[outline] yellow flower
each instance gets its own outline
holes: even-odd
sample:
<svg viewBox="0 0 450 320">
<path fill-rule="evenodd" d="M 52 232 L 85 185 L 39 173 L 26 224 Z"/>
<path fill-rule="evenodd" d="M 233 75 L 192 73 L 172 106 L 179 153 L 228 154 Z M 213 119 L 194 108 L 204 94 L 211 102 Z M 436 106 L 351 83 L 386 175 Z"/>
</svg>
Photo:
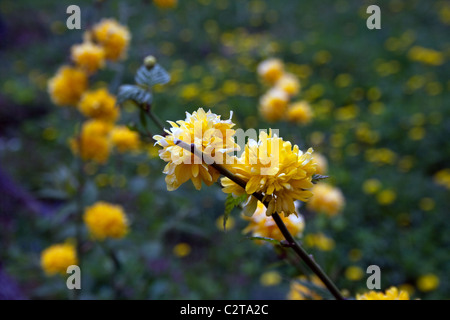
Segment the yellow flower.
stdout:
<svg viewBox="0 0 450 320">
<path fill-rule="evenodd" d="M 345 272 L 345 276 L 348 280 L 355 281 L 361 280 L 365 274 L 363 270 L 363 269 L 358 266 L 350 266 L 346 268 Z"/>
<path fill-rule="evenodd" d="M 245 190 L 226 177 L 221 179 L 224 192 L 239 195 L 246 193 L 250 196 L 245 204 L 245 214 L 250 216 L 256 211 L 257 205 L 257 199 L 250 195 L 258 191 L 263 194 L 263 201 L 268 203 L 268 207 L 266 215 L 271 215 L 275 212 L 282 213 L 286 216 L 296 212 L 294 200 L 306 201 L 313 195 L 308 189 L 312 188 L 312 176 L 316 171 L 316 165 L 313 159 L 311 147 L 305 154 L 300 150 L 297 145 L 292 146 L 290 142 L 276 136 L 272 134 L 272 131 L 268 134 L 264 131 L 260 133 L 258 142 L 252 139 L 249 139 L 244 151 L 238 159 L 236 164 L 230 165 L 230 170 L 237 176 L 246 182 L 246 186 Z"/>
<path fill-rule="evenodd" d="M 177 6 L 177 0 L 153 0 L 154 3 L 157 7 L 166 9 L 169 8 L 173 8 Z"/>
<path fill-rule="evenodd" d="M 277 88 L 272 88 L 261 97 L 260 101 L 259 112 L 267 121 L 272 122 L 278 121 L 284 118 L 287 107 L 289 101 L 289 97 L 287 93 Z"/>
<path fill-rule="evenodd" d="M 41 266 L 47 275 L 62 274 L 62 275 L 66 274 L 67 268 L 72 265 L 77 265 L 78 262 L 75 247 L 70 244 L 55 244 L 45 249 L 41 254 Z"/>
<path fill-rule="evenodd" d="M 79 69 L 68 66 L 63 66 L 57 71 L 56 75 L 49 80 L 48 85 L 48 90 L 53 103 L 59 106 L 76 106 L 80 98 L 83 93 L 87 88 L 88 84 L 88 78 L 85 72 Z"/>
<path fill-rule="evenodd" d="M 439 171 L 434 175 L 433 179 L 436 184 L 443 186 L 448 189 L 450 189 L 450 168 L 446 168 Z"/>
<path fill-rule="evenodd" d="M 260 77 L 266 82 L 273 85 L 284 74 L 284 66 L 282 61 L 278 59 L 274 58 L 270 58 L 270 59 L 265 60 L 260 63 L 257 68 L 257 72 Z"/>
<path fill-rule="evenodd" d="M 319 213 L 323 213 L 329 216 L 333 216 L 339 213 L 343 208 L 345 204 L 345 200 L 343 195 L 340 189 L 325 183 L 321 182 L 313 186 L 312 191 L 313 195 L 307 204 L 308 208 Z"/>
<path fill-rule="evenodd" d="M 323 283 L 316 275 L 312 275 L 309 281 L 305 276 L 301 276 L 291 282 L 290 286 L 290 290 L 287 297 L 290 300 L 322 300 L 322 297 L 318 293 L 301 282 L 308 282 L 312 285 L 316 287 L 326 289 Z"/>
<path fill-rule="evenodd" d="M 316 169 L 316 173 L 321 175 L 325 175 L 327 173 L 328 169 L 328 162 L 325 156 L 321 154 L 317 153 L 315 153 L 313 157 L 317 165 Z"/>
<path fill-rule="evenodd" d="M 287 119 L 290 121 L 295 122 L 301 124 L 306 124 L 310 122 L 313 116 L 313 112 L 309 104 L 305 101 L 301 101 L 294 103 L 288 108 L 287 113 Z"/>
<path fill-rule="evenodd" d="M 421 276 L 420 276 L 417 281 L 417 286 L 420 291 L 427 292 L 435 290 L 439 285 L 439 279 L 436 275 L 432 274 L 426 274 Z"/>
<path fill-rule="evenodd" d="M 279 272 L 273 271 L 270 271 L 263 273 L 260 278 L 260 281 L 261 285 L 266 286 L 274 286 L 279 284 L 282 280 L 282 278 Z"/>
<path fill-rule="evenodd" d="M 258 201 L 257 208 L 254 214 L 250 217 L 243 215 L 243 218 L 249 221 L 248 225 L 243 231 L 243 233 L 251 233 L 255 237 L 265 237 L 281 241 L 284 240 L 284 237 L 274 221 L 271 216 L 266 216 L 266 207 L 262 203 Z M 303 232 L 304 228 L 304 218 L 299 214 L 294 215 L 290 215 L 286 217 L 283 215 L 280 216 L 286 226 L 288 230 L 294 237 L 299 235 Z M 261 240 L 256 242 L 259 244 L 262 244 Z"/>
<path fill-rule="evenodd" d="M 179 186 L 189 180 L 191 180 L 197 190 L 201 189 L 202 181 L 208 186 L 212 185 L 219 177 L 219 172 L 189 151 L 177 145 L 177 141 L 182 141 L 190 145 L 194 144 L 196 149 L 211 157 L 218 163 L 226 163 L 225 157 L 227 153 L 237 150 L 238 146 L 235 143 L 233 137 L 235 131 L 231 129 L 235 124 L 230 120 L 221 120 L 219 116 L 210 111 L 206 112 L 201 108 L 191 114 L 187 113 L 186 120 L 180 120 L 176 123 L 169 121 L 171 126 L 170 130 L 165 130 L 166 136 L 157 135 L 153 137 L 158 145 L 164 147 L 159 152 L 160 158 L 168 163 L 164 169 L 163 173 L 167 174 L 166 179 L 167 189 L 170 191 L 176 190 Z"/>
<path fill-rule="evenodd" d="M 98 240 L 103 240 L 106 238 L 110 238 L 119 239 L 124 237 L 128 232 L 128 221 L 122 207 L 118 205 L 114 205 L 103 201 L 100 201 L 85 209 L 83 219 L 91 235 Z"/>
<path fill-rule="evenodd" d="M 300 83 L 297 77 L 294 75 L 290 73 L 285 73 L 279 78 L 275 84 L 275 88 L 276 87 L 287 93 L 289 96 L 293 96 L 299 93 L 300 89 Z"/>
<path fill-rule="evenodd" d="M 307 246 L 311 247 L 315 247 L 322 251 L 329 251 L 335 248 L 335 241 L 331 238 L 327 237 L 325 234 L 321 233 L 310 233 L 305 236 L 304 241 Z"/>
<path fill-rule="evenodd" d="M 116 61 L 125 57 L 126 51 L 128 47 L 131 37 L 130 33 L 127 27 L 123 26 L 113 19 L 104 19 L 94 26 L 92 32 L 93 40 L 103 47 L 105 54 L 105 58 L 109 60 Z"/>
<path fill-rule="evenodd" d="M 400 291 L 395 287 L 391 287 L 383 293 L 383 292 L 370 291 L 361 295 L 357 293 L 356 299 L 359 300 L 410 300 L 410 298 L 408 292 L 400 290 Z"/>
<path fill-rule="evenodd" d="M 102 88 L 94 91 L 89 91 L 84 94 L 81 99 L 78 105 L 78 108 L 83 115 L 93 118 L 110 122 L 115 122 L 119 115 L 119 110 L 116 105 L 116 100 L 115 96 L 110 94 L 106 88 Z"/>
<path fill-rule="evenodd" d="M 177 257 L 182 258 L 188 256 L 191 252 L 191 246 L 187 243 L 181 242 L 183 243 L 179 243 L 173 247 L 173 252 Z"/>
<path fill-rule="evenodd" d="M 377 194 L 377 200 L 379 204 L 384 205 L 389 205 L 393 203 L 395 201 L 396 197 L 396 192 L 392 190 L 388 189 L 382 191 Z"/>
<path fill-rule="evenodd" d="M 127 126 L 117 126 L 112 129 L 110 136 L 112 144 L 116 147 L 119 152 L 122 153 L 129 151 L 133 151 L 138 150 L 140 143 L 139 134 L 135 131 L 130 130 Z"/>
<path fill-rule="evenodd" d="M 102 164 L 106 162 L 110 153 L 110 143 L 108 138 L 108 134 L 112 128 L 112 124 L 99 120 L 91 120 L 84 123 L 78 137 L 73 138 L 69 141 L 73 154 L 80 154 L 81 158 L 85 161 L 91 160 L 98 163 Z"/>
<path fill-rule="evenodd" d="M 84 43 L 72 46 L 71 51 L 71 56 L 76 65 L 88 73 L 94 73 L 104 66 L 105 62 L 105 53 L 102 47 L 94 44 L 90 42 L 84 42 Z"/>
</svg>

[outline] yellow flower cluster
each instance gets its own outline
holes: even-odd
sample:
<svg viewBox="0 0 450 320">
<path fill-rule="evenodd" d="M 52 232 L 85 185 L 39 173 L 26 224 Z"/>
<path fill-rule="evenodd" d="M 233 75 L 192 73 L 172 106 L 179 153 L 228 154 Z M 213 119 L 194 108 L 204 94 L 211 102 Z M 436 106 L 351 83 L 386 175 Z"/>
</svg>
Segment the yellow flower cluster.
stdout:
<svg viewBox="0 0 450 320">
<path fill-rule="evenodd" d="M 366 293 L 362 294 L 358 294 L 356 297 L 357 300 L 410 300 L 410 298 L 408 292 L 400 290 L 399 289 L 395 287 L 391 287 L 383 293 L 383 292 L 370 291 Z"/>
<path fill-rule="evenodd" d="M 66 243 L 62 244 L 56 244 L 49 247 L 44 250 L 41 254 L 41 266 L 45 273 L 48 275 L 60 274 L 65 275 L 67 271 L 67 267 L 73 265 L 77 265 L 78 262 L 75 248 L 73 245 Z"/>
<path fill-rule="evenodd" d="M 267 208 L 260 202 L 258 202 L 257 208 L 254 214 L 250 218 L 243 213 L 243 218 L 249 222 L 248 226 L 242 232 L 246 234 L 251 233 L 255 237 L 264 237 L 273 239 L 281 241 L 285 239 L 275 222 L 271 217 L 266 215 Z M 295 215 L 291 215 L 286 218 L 283 214 L 281 217 L 289 232 L 294 236 L 300 236 L 304 229 L 304 220 L 302 216 L 298 213 Z M 257 243 L 261 243 L 259 240 Z"/>
<path fill-rule="evenodd" d="M 48 90 L 53 103 L 59 106 L 76 106 L 82 95 L 88 86 L 88 78 L 85 72 L 78 68 L 69 66 L 62 66 L 57 72 L 54 77 L 51 78 L 48 83 Z"/>
<path fill-rule="evenodd" d="M 91 235 L 97 240 L 102 240 L 109 238 L 119 239 L 124 237 L 128 232 L 128 220 L 121 206 L 108 203 L 106 202 L 100 201 L 85 209 L 85 212 L 83 218 L 86 225 Z"/>
<path fill-rule="evenodd" d="M 170 130 L 165 130 L 166 136 L 156 135 L 154 138 L 157 144 L 164 148 L 159 151 L 160 158 L 168 163 L 163 172 L 167 175 L 165 180 L 169 191 L 175 190 L 186 181 L 191 180 L 196 189 L 200 190 L 203 181 L 208 187 L 218 180 L 219 176 L 219 172 L 205 163 L 191 152 L 177 145 L 177 141 L 182 141 L 190 145 L 194 144 L 196 149 L 213 157 L 221 157 L 223 163 L 227 153 L 235 151 L 238 147 L 235 143 L 233 139 L 234 130 L 232 129 L 235 124 L 230 120 L 221 120 L 220 116 L 215 114 L 210 111 L 206 112 L 201 108 L 191 114 L 187 113 L 186 119 L 175 122 L 169 121 L 171 126 Z M 216 150 L 221 150 L 222 154 L 216 154 Z"/>
<path fill-rule="evenodd" d="M 178 0 L 153 0 L 153 2 L 157 7 L 165 9 L 172 8 L 176 7 L 177 5 Z"/>
<path fill-rule="evenodd" d="M 87 35 L 87 37 L 92 37 L 92 40 L 100 45 L 103 49 L 105 54 L 105 58 L 112 61 L 116 61 L 125 57 L 126 53 L 131 37 L 129 30 L 124 26 L 120 24 L 114 19 L 104 19 L 94 26 L 91 34 Z"/>
<path fill-rule="evenodd" d="M 434 176 L 434 181 L 439 185 L 443 186 L 447 189 L 450 189 L 450 169 L 448 168 L 438 171 Z"/>
<path fill-rule="evenodd" d="M 89 74 L 92 74 L 104 67 L 105 63 L 105 53 L 103 47 L 97 45 L 90 42 L 85 42 L 81 44 L 73 45 L 71 49 L 71 55 L 72 59 L 76 65 L 85 71 Z"/>
<path fill-rule="evenodd" d="M 115 122 L 119 115 L 119 110 L 116 104 L 116 100 L 115 96 L 111 95 L 106 88 L 96 89 L 98 90 L 89 91 L 85 92 L 82 97 L 78 105 L 79 111 L 85 116 L 91 118 L 102 120 L 108 122 Z"/>
<path fill-rule="evenodd" d="M 287 297 L 288 300 L 322 300 L 322 297 L 315 291 L 308 286 L 300 282 L 309 282 L 312 286 L 320 288 L 325 289 L 323 282 L 315 275 L 312 275 L 309 280 L 306 276 L 301 276 L 291 282 L 290 286 L 290 290 Z"/>
<path fill-rule="evenodd" d="M 260 99 L 259 111 L 263 118 L 270 122 L 280 121 L 286 119 L 293 122 L 301 124 L 308 124 L 312 118 L 313 114 L 311 107 L 306 101 L 300 101 L 290 104 L 291 99 L 299 93 L 301 87 L 299 79 L 293 74 L 285 71 L 284 63 L 280 59 L 270 58 L 261 62 L 257 68 L 257 73 L 262 81 L 271 87 Z"/>
<path fill-rule="evenodd" d="M 223 192 L 239 196 L 245 193 L 249 195 L 248 199 L 245 205 L 246 215 L 251 216 L 257 208 L 257 198 L 250 196 L 256 192 L 263 194 L 263 201 L 268 203 L 267 215 L 271 216 L 274 212 L 282 213 L 286 216 L 296 212 L 294 200 L 308 201 L 312 194 L 308 189 L 313 188 L 312 177 L 316 170 L 316 165 L 313 159 L 311 148 L 304 154 L 297 145 L 292 146 L 290 142 L 270 133 L 262 131 L 259 136 L 259 142 L 249 139 L 244 151 L 234 164 L 229 166 L 229 170 L 246 182 L 245 190 L 228 178 L 222 178 Z"/>
<path fill-rule="evenodd" d="M 131 151 L 135 151 L 139 149 L 140 143 L 139 134 L 135 131 L 130 130 L 127 126 L 117 126 L 112 129 L 110 136 L 112 144 L 114 145 L 119 153 L 123 153 Z"/>
<path fill-rule="evenodd" d="M 312 191 L 313 195 L 307 204 L 307 207 L 311 210 L 319 213 L 323 213 L 329 216 L 334 216 L 340 212 L 341 212 L 345 204 L 345 199 L 340 189 L 323 182 L 318 182 L 320 183 L 315 184 L 311 191 Z"/>
</svg>

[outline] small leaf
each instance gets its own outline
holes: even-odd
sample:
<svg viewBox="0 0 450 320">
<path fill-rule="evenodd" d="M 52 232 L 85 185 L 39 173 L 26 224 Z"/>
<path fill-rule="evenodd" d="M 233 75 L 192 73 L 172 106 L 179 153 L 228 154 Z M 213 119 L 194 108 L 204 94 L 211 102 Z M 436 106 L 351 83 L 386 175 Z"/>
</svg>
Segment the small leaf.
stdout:
<svg viewBox="0 0 450 320">
<path fill-rule="evenodd" d="M 150 87 L 156 84 L 167 84 L 170 80 L 170 76 L 168 72 L 158 64 L 156 64 L 150 69 L 146 68 L 145 66 L 141 66 L 136 73 L 135 77 L 135 81 L 137 84 L 146 86 Z"/>
<path fill-rule="evenodd" d="M 278 240 L 266 237 L 250 236 L 252 237 L 246 237 L 246 239 L 253 240 L 259 240 L 268 242 L 274 244 L 278 245 L 280 244 L 280 240 L 279 242 Z"/>
<path fill-rule="evenodd" d="M 248 195 L 246 194 L 240 195 L 242 196 L 235 197 L 234 198 L 232 194 L 228 194 L 225 203 L 225 209 L 223 223 L 224 230 L 226 230 L 226 223 L 230 214 L 232 210 L 244 201 Z"/>
<path fill-rule="evenodd" d="M 119 87 L 119 88 L 117 96 L 117 103 L 121 105 L 122 104 L 126 101 L 129 100 L 135 101 L 136 103 L 141 104 L 145 103 L 150 104 L 152 103 L 153 97 L 151 93 L 144 89 L 138 86 L 134 85 L 123 85 Z"/>
<path fill-rule="evenodd" d="M 329 176 L 322 175 L 318 174 L 314 174 L 312 177 L 312 183 L 316 183 L 321 180 L 323 180 L 329 178 Z"/>
</svg>

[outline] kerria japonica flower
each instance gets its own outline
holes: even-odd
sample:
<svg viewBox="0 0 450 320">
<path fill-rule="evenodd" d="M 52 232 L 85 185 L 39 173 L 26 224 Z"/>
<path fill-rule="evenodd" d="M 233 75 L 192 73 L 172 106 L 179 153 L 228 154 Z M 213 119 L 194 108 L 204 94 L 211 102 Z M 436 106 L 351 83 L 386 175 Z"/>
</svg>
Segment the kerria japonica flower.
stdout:
<svg viewBox="0 0 450 320">
<path fill-rule="evenodd" d="M 246 182 L 245 190 L 227 177 L 222 178 L 223 191 L 239 196 L 245 193 L 249 195 L 244 205 L 244 214 L 250 216 L 257 210 L 257 199 L 251 195 L 256 192 L 263 196 L 262 201 L 268 204 L 266 213 L 269 217 L 274 213 L 283 213 L 286 217 L 293 213 L 296 215 L 295 200 L 306 201 L 313 195 L 308 189 L 313 188 L 312 177 L 316 171 L 316 164 L 313 158 L 313 148 L 308 149 L 304 154 L 297 145 L 292 146 L 291 142 L 285 141 L 270 131 L 269 133 L 262 131 L 259 136 L 259 142 L 249 139 L 241 156 L 237 159 L 237 163 L 230 165 L 228 169 L 236 176 Z"/>
<path fill-rule="evenodd" d="M 158 142 L 154 143 L 164 148 L 158 151 L 161 159 L 167 162 L 167 164 L 163 171 L 167 175 L 165 179 L 169 192 L 175 190 L 182 184 L 189 180 L 191 180 L 197 190 L 200 190 L 203 181 L 208 187 L 217 181 L 220 175 L 218 171 L 211 166 L 211 161 L 205 161 L 205 158 L 196 155 L 180 146 L 180 142 L 187 144 L 206 155 L 207 159 L 211 160 L 215 163 L 221 164 L 228 163 L 227 158 L 229 153 L 239 150 L 239 146 L 235 143 L 233 135 L 236 131 L 231 128 L 235 125 L 231 120 L 231 115 L 229 120 L 221 120 L 220 116 L 215 114 L 210 111 L 206 112 L 201 108 L 191 114 L 186 112 L 186 119 L 175 122 L 167 121 L 172 126 L 169 130 L 165 129 L 166 136 L 156 135 L 153 138 Z"/>
</svg>

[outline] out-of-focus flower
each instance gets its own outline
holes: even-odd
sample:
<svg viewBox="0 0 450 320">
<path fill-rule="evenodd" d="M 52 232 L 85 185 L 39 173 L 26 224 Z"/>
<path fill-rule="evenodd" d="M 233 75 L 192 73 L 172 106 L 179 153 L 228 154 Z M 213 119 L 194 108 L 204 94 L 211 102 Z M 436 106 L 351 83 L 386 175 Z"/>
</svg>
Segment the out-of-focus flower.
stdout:
<svg viewBox="0 0 450 320">
<path fill-rule="evenodd" d="M 366 293 L 362 294 L 357 294 L 356 299 L 359 300 L 410 300 L 410 298 L 408 292 L 400 290 L 399 289 L 395 287 L 391 287 L 383 293 L 383 292 L 370 291 Z"/>
<path fill-rule="evenodd" d="M 350 266 L 346 268 L 345 272 L 345 276 L 348 280 L 353 281 L 358 281 L 362 279 L 365 274 L 362 268 L 358 266 Z"/>
<path fill-rule="evenodd" d="M 324 234 L 320 232 L 318 233 L 308 233 L 304 238 L 305 245 L 309 247 L 314 247 L 322 251 L 329 251 L 334 249 L 335 245 L 335 241 L 331 238 L 328 237 Z"/>
<path fill-rule="evenodd" d="M 157 7 L 165 9 L 169 8 L 173 8 L 177 6 L 177 4 L 178 0 L 153 0 L 153 2 Z"/>
<path fill-rule="evenodd" d="M 298 78 L 294 75 L 290 73 L 285 73 L 276 81 L 275 86 L 277 88 L 285 92 L 290 96 L 294 96 L 299 93 L 300 89 L 300 82 Z"/>
<path fill-rule="evenodd" d="M 235 124 L 230 120 L 221 120 L 219 116 L 210 111 L 206 112 L 201 108 L 191 114 L 188 112 L 185 120 L 180 120 L 176 123 L 169 121 L 172 127 L 164 132 L 168 133 L 165 137 L 158 135 L 154 136 L 157 144 L 163 147 L 159 152 L 160 158 L 168 163 L 164 169 L 163 173 L 167 174 L 166 179 L 167 189 L 170 191 L 176 190 L 179 186 L 189 180 L 192 181 L 196 189 L 201 189 L 202 181 L 209 186 L 216 182 L 220 175 L 217 170 L 205 163 L 191 152 L 177 145 L 177 141 L 182 141 L 190 145 L 194 144 L 196 149 L 210 156 L 214 159 L 222 163 L 226 163 L 226 157 L 227 153 L 232 152 L 238 149 L 237 145 L 234 141 L 233 136 L 235 131 L 231 129 Z"/>
<path fill-rule="evenodd" d="M 135 131 L 131 130 L 125 126 L 117 126 L 112 129 L 110 134 L 111 142 L 116 148 L 120 153 L 131 151 L 135 151 L 139 149 L 140 143 L 139 134 Z"/>
<path fill-rule="evenodd" d="M 88 117 L 97 119 L 105 121 L 114 122 L 118 118 L 119 114 L 119 110 L 116 104 L 116 99 L 114 95 L 110 94 L 106 88 L 103 88 L 92 91 L 88 91 L 83 94 L 79 103 L 78 108 L 82 114 Z"/>
<path fill-rule="evenodd" d="M 390 189 L 387 189 L 382 191 L 377 194 L 377 200 L 379 204 L 384 205 L 388 205 L 392 204 L 395 200 L 397 196 L 395 191 Z"/>
<path fill-rule="evenodd" d="M 266 207 L 262 203 L 258 201 L 257 208 L 254 214 L 250 218 L 243 213 L 243 218 L 249 221 L 248 225 L 243 231 L 243 233 L 250 233 L 254 237 L 264 237 L 274 239 L 279 241 L 284 240 L 284 237 L 271 216 L 267 216 L 266 211 Z M 280 216 L 287 228 L 290 233 L 295 237 L 300 236 L 304 229 L 304 221 L 303 216 L 297 213 L 286 217 L 283 215 Z M 260 241 L 255 241 L 259 244 L 263 243 Z"/>
<path fill-rule="evenodd" d="M 81 44 L 73 45 L 71 49 L 71 57 L 75 64 L 82 69 L 91 74 L 97 71 L 105 65 L 105 53 L 103 47 L 97 45 L 90 42 L 85 42 Z"/>
<path fill-rule="evenodd" d="M 313 112 L 309 104 L 305 101 L 300 101 L 294 103 L 290 105 L 287 111 L 287 119 L 290 121 L 301 124 L 306 124 L 310 122 L 313 116 Z"/>
<path fill-rule="evenodd" d="M 293 145 L 288 141 L 284 141 L 275 134 L 262 131 L 259 136 L 259 142 L 249 139 L 244 151 L 241 155 L 236 164 L 230 165 L 229 169 L 246 182 L 246 186 L 245 190 L 226 177 L 221 179 L 224 192 L 239 195 L 246 193 L 250 196 L 245 204 L 245 214 L 250 216 L 256 211 L 257 205 L 257 199 L 250 195 L 257 192 L 263 193 L 263 200 L 268 202 L 268 208 L 266 214 L 270 215 L 275 212 L 282 213 L 286 216 L 296 212 L 294 200 L 306 201 L 313 195 L 308 189 L 312 188 L 312 176 L 316 171 L 316 164 L 313 160 L 313 152 L 312 147 L 305 153 L 300 150 L 297 145 Z"/>
<path fill-rule="evenodd" d="M 118 205 L 111 204 L 103 201 L 100 201 L 85 209 L 83 219 L 91 235 L 97 240 L 103 240 L 106 238 L 110 238 L 119 239 L 124 237 L 128 232 L 128 220 L 122 207 Z"/>
<path fill-rule="evenodd" d="M 285 115 L 289 100 L 289 97 L 287 93 L 277 88 L 272 88 L 264 94 L 261 98 L 259 108 L 260 113 L 267 121 L 272 122 L 278 121 L 282 119 Z"/>
<path fill-rule="evenodd" d="M 323 282 L 314 274 L 309 280 L 306 276 L 301 276 L 291 282 L 290 286 L 290 290 L 287 296 L 288 300 L 322 300 L 322 297 L 318 293 L 301 282 L 309 282 L 313 286 L 325 289 Z"/>
<path fill-rule="evenodd" d="M 80 69 L 68 66 L 62 66 L 57 72 L 54 77 L 51 78 L 48 83 L 48 90 L 53 103 L 59 106 L 76 106 L 85 90 L 87 89 L 88 83 L 88 78 L 85 72 Z"/>
<path fill-rule="evenodd" d="M 429 273 L 424 275 L 420 276 L 417 281 L 417 286 L 419 290 L 423 292 L 427 292 L 435 290 L 439 285 L 439 278 L 434 274 Z"/>
<path fill-rule="evenodd" d="M 443 186 L 447 189 L 450 189 L 450 168 L 446 168 L 437 172 L 434 176 L 434 182 L 438 184 L 439 185 Z"/>
<path fill-rule="evenodd" d="M 262 286 L 273 286 L 277 285 L 281 282 L 282 278 L 279 272 L 275 271 L 269 271 L 263 273 L 260 278 L 260 282 Z"/>
<path fill-rule="evenodd" d="M 345 199 L 340 189 L 338 188 L 323 182 L 318 182 L 320 183 L 315 184 L 311 191 L 312 191 L 313 195 L 307 204 L 307 206 L 309 209 L 319 213 L 323 213 L 329 216 L 334 216 L 340 212 L 341 212 L 345 204 Z"/>
<path fill-rule="evenodd" d="M 181 242 L 183 243 L 179 243 L 173 247 L 173 252 L 177 257 L 182 258 L 188 256 L 191 252 L 192 249 L 190 245 L 187 243 Z"/>
<path fill-rule="evenodd" d="M 112 61 L 116 61 L 125 57 L 126 53 L 131 37 L 130 33 L 127 27 L 123 26 L 113 19 L 104 19 L 94 26 L 92 32 L 92 37 L 95 42 L 102 46 L 105 52 L 105 58 Z"/>
<path fill-rule="evenodd" d="M 325 175 L 327 173 L 328 169 L 328 162 L 325 156 L 319 153 L 314 153 L 313 158 L 317 165 L 316 169 L 316 173 L 321 175 Z"/>
<path fill-rule="evenodd" d="M 75 247 L 71 244 L 66 243 L 64 244 L 56 244 L 49 247 L 44 250 L 41 254 L 41 266 L 47 275 L 61 274 L 65 275 L 69 266 L 73 265 L 77 265 L 78 262 Z"/>
<path fill-rule="evenodd" d="M 101 164 L 106 162 L 110 153 L 110 142 L 107 134 L 112 130 L 112 125 L 113 124 L 98 120 L 91 120 L 84 123 L 81 129 L 79 136 L 73 138 L 69 141 L 73 154 L 79 154 L 81 158 L 85 161 L 91 160 Z"/>
<path fill-rule="evenodd" d="M 420 62 L 426 64 L 436 66 L 442 65 L 443 64 L 445 60 L 444 56 L 441 52 L 431 49 L 426 48 L 419 46 L 414 46 L 409 50 L 408 55 L 408 56 L 411 60 Z"/>
<path fill-rule="evenodd" d="M 270 58 L 270 59 L 265 60 L 260 63 L 257 68 L 257 72 L 260 77 L 267 83 L 273 85 L 277 82 L 276 81 L 280 79 L 284 73 L 284 65 L 282 61 L 278 59 L 274 58 Z"/>
<path fill-rule="evenodd" d="M 363 187 L 362 185 L 363 191 L 367 194 L 373 194 L 379 191 L 381 187 L 381 182 L 377 179 L 369 179 L 365 181 L 364 180 Z"/>
</svg>

